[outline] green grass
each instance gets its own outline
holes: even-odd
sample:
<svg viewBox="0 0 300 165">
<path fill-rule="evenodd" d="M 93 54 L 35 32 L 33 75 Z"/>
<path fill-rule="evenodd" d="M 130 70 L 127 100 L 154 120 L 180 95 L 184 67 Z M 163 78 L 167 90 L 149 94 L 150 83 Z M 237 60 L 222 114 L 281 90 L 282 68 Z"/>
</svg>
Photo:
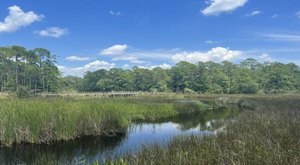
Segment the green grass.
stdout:
<svg viewBox="0 0 300 165">
<path fill-rule="evenodd" d="M 74 97 L 48 98 L 22 99 L 10 98 L 0 99 L 0 145 L 11 145 L 15 143 L 35 143 L 39 144 L 50 143 L 61 140 L 69 140 L 80 137 L 90 135 L 103 135 L 107 134 L 112 135 L 125 132 L 131 121 L 138 120 L 153 120 L 182 114 L 186 109 L 186 113 L 190 113 L 189 106 L 182 107 L 172 99 L 165 99 L 147 96 L 148 97 L 120 98 L 78 98 Z M 193 111 L 199 110 L 200 111 L 209 109 L 205 104 L 198 102 L 189 105 L 193 107 Z"/>
<path fill-rule="evenodd" d="M 277 97 L 253 97 L 255 96 L 247 97 L 234 96 L 227 101 L 232 102 L 233 100 L 242 106 L 247 104 L 247 107 L 243 113 L 228 123 L 224 132 L 220 132 L 215 136 L 188 136 L 178 137 L 169 143 L 167 147 L 163 148 L 157 145 L 150 146 L 142 149 L 135 154 L 126 156 L 115 161 L 107 162 L 107 164 L 160 164 L 164 165 L 169 164 L 271 164 L 300 164 L 300 98 L 287 96 Z M 248 110 L 248 105 L 255 106 L 255 110 Z"/>
<path fill-rule="evenodd" d="M 133 155 L 128 155 L 106 164 L 300 164 L 300 95 L 257 96 L 253 95 L 187 95 L 184 97 L 196 100 L 208 100 L 220 102 L 222 104 L 237 104 L 244 110 L 240 115 L 227 123 L 225 131 L 219 133 L 215 136 L 187 136 L 177 137 L 164 148 L 155 145 L 144 148 Z M 183 95 L 176 95 L 168 97 L 148 95 L 130 98 L 78 97 L 46 98 L 26 99 L 4 98 L 0 99 L 0 144 L 9 146 L 15 143 L 23 143 L 21 142 L 42 144 L 62 140 L 69 140 L 89 135 L 99 135 L 125 133 L 126 129 L 131 122 L 136 120 L 153 121 L 178 115 L 194 113 L 200 113 L 213 107 L 198 101 L 182 101 Z"/>
</svg>

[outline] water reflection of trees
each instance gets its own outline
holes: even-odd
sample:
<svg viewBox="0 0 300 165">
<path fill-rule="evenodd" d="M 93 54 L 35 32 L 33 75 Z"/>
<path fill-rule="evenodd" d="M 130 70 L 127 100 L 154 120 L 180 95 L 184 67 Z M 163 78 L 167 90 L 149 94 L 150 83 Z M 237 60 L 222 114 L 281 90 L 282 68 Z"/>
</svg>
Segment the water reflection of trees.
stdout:
<svg viewBox="0 0 300 165">
<path fill-rule="evenodd" d="M 25 144 L 21 145 L 13 146 L 9 148 L 0 148 L 0 162 L 7 164 L 84 164 L 89 163 L 85 161 L 92 161 L 100 158 L 109 155 L 109 152 L 118 146 L 127 135 L 123 134 L 119 136 L 110 137 L 106 136 L 88 137 L 85 137 L 67 142 L 60 142 L 50 145 L 43 145 Z"/>
<path fill-rule="evenodd" d="M 189 114 L 183 114 L 178 116 L 161 119 L 150 122 L 153 123 L 161 123 L 170 122 L 170 121 L 179 125 L 179 129 L 183 131 L 199 127 L 201 130 L 205 130 L 212 131 L 217 129 L 223 126 L 225 121 L 235 116 L 239 113 L 239 109 L 235 106 L 218 106 L 214 105 L 211 110 L 209 110 L 197 113 Z"/>
</svg>

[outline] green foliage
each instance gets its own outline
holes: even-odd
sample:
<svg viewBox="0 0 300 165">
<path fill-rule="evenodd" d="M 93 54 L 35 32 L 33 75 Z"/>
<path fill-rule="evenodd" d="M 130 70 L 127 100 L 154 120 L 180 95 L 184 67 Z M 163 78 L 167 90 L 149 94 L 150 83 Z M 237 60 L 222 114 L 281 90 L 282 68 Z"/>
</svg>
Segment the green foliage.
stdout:
<svg viewBox="0 0 300 165">
<path fill-rule="evenodd" d="M 265 93 L 282 93 L 291 92 L 295 93 L 300 91 L 300 67 L 293 63 L 285 64 L 276 62 L 270 63 L 261 63 L 254 59 L 246 59 L 239 64 L 235 64 L 227 61 L 220 63 L 211 62 L 211 61 L 194 64 L 186 62 L 180 62 L 170 69 L 155 68 L 149 69 L 134 67 L 130 70 L 126 70 L 115 68 L 108 70 L 101 69 L 93 72 L 87 72 L 83 78 L 69 76 L 60 78 L 60 73 L 56 65 L 56 57 L 49 51 L 42 48 L 38 48 L 31 50 L 27 50 L 23 47 L 18 46 L 0 47 L 0 92 L 18 92 L 21 86 L 26 87 L 29 91 L 40 92 L 73 91 L 87 92 L 130 91 L 172 92 L 188 93 L 195 92 L 200 93 L 223 94 L 246 94 Z"/>
<path fill-rule="evenodd" d="M 61 80 L 61 90 L 64 91 L 70 92 L 73 91 L 79 91 L 82 89 L 80 88 L 82 85 L 82 78 L 73 76 L 65 76 L 67 77 L 62 77 Z"/>
<path fill-rule="evenodd" d="M 17 94 L 17 97 L 22 98 L 26 98 L 30 97 L 30 91 L 26 88 L 28 87 L 22 86 L 20 86 L 19 89 L 16 94 Z"/>
<path fill-rule="evenodd" d="M 25 87 L 29 91 L 33 89 L 35 93 L 40 92 L 51 92 L 56 91 L 60 88 L 59 79 L 60 74 L 58 69 L 55 65 L 55 56 L 51 54 L 47 49 L 37 48 L 33 50 L 27 50 L 23 47 L 17 46 L 12 46 L 10 47 L 0 47 L 0 91 L 3 92 L 11 91 L 17 93 L 17 95 L 23 95 L 25 90 L 24 89 Z"/>
<path fill-rule="evenodd" d="M 93 72 L 89 72 L 84 76 L 82 85 L 78 88 L 82 91 L 90 92 L 101 91 L 132 91 L 171 92 L 192 93 L 229 94 L 254 94 L 258 92 L 261 93 L 282 93 L 300 91 L 300 67 L 294 64 L 271 63 L 260 63 L 254 59 L 247 59 L 239 64 L 235 64 L 227 61 L 221 63 L 207 62 L 200 62 L 195 65 L 187 62 L 180 62 L 170 69 L 155 68 L 151 70 L 142 68 L 135 67 L 131 70 L 113 69 L 108 71 L 104 70 L 100 70 Z"/>
<path fill-rule="evenodd" d="M 193 64 L 186 62 L 179 62 L 171 69 L 170 74 L 171 79 L 170 84 L 171 90 L 175 92 L 183 92 L 185 88 L 189 88 L 191 89 L 193 81 L 193 77 L 194 77 L 197 66 Z"/>
</svg>

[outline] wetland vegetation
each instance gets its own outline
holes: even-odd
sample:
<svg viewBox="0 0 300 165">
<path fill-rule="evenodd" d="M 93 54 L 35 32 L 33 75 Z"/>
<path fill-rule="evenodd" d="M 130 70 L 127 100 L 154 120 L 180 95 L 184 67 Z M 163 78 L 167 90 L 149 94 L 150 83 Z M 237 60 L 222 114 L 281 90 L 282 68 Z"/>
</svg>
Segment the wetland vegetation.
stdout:
<svg viewBox="0 0 300 165">
<path fill-rule="evenodd" d="M 244 110 L 240 115 L 229 121 L 224 131 L 220 132 L 215 136 L 197 136 L 191 135 L 178 137 L 168 143 L 167 147 L 162 147 L 158 145 L 153 145 L 142 149 L 133 155 L 129 155 L 111 162 L 118 164 L 271 164 L 300 164 L 300 101 L 299 96 L 256 97 L 250 97 L 244 98 L 233 96 L 231 101 L 235 101 L 239 98 L 240 104 Z M 250 105 L 251 103 L 252 108 L 245 107 L 242 105 Z"/>
<path fill-rule="evenodd" d="M 277 164 L 299 164 L 300 156 L 299 146 L 300 96 L 300 69 L 298 65 L 292 63 L 286 64 L 278 62 L 260 62 L 252 58 L 236 63 L 225 61 L 218 63 L 212 61 L 192 63 L 182 61 L 167 70 L 159 67 L 149 69 L 136 67 L 129 69 L 121 69 L 115 68 L 108 70 L 101 69 L 91 72 L 86 72 L 83 77 L 62 76 L 56 64 L 56 56 L 46 49 L 40 48 L 29 50 L 20 46 L 0 47 L 0 163 L 5 162 L 9 164 L 21 163 L 40 164 L 89 163 L 126 164 Z M 150 127 L 167 128 L 166 130 L 154 131 L 163 139 L 164 132 L 172 137 L 163 144 L 159 141 L 134 150 L 127 153 L 109 157 L 103 157 L 102 150 L 103 143 L 101 139 L 114 139 L 121 144 L 132 146 L 137 143 L 127 143 L 136 132 L 128 128 L 136 128 L 140 124 L 142 132 Z M 50 153 L 62 150 L 52 146 L 71 148 L 69 144 L 81 146 L 88 145 L 84 143 L 80 144 L 80 140 L 93 141 L 96 149 L 80 147 L 74 148 L 71 154 L 65 153 L 70 159 Z M 139 136 L 142 144 L 150 132 L 146 132 L 143 136 Z M 111 150 L 115 151 L 119 143 L 112 142 Z M 92 150 L 85 153 L 90 156 L 77 157 L 83 154 L 80 150 Z M 42 159 L 29 159 L 33 154 L 38 154 Z M 240 113 L 232 110 L 233 105 Z M 27 149 L 29 153 L 18 152 Z"/>
<path fill-rule="evenodd" d="M 189 102 L 179 102 L 173 99 L 167 99 L 146 97 L 146 98 L 65 98 L 44 98 L 22 99 L 8 98 L 0 99 L 0 117 L 0 141 L 2 145 L 11 145 L 14 143 L 36 143 L 40 144 L 63 140 L 68 140 L 83 136 L 94 135 L 112 135 L 120 133 L 125 133 L 126 129 L 132 121 L 137 121 L 152 120 L 176 116 L 181 114 L 198 113 L 212 109 L 213 107 L 199 101 Z"/>
<path fill-rule="evenodd" d="M 21 163 L 26 164 L 85 164 L 97 162 L 102 163 L 110 159 L 117 159 L 121 156 L 131 153 L 135 153 L 145 146 L 150 146 L 153 144 L 158 144 L 163 146 L 167 146 L 167 142 L 173 139 L 174 137 L 184 135 L 213 135 L 217 131 L 223 127 L 225 122 L 240 113 L 237 107 L 225 107 L 217 106 L 209 111 L 201 111 L 201 113 L 180 115 L 152 120 L 142 121 L 141 120 L 132 122 L 126 130 L 126 133 L 115 136 L 99 135 L 101 136 L 86 136 L 66 141 L 57 141 L 49 145 L 31 144 L 14 144 L 8 147 L 2 147 L 0 150 L 0 162 L 4 162 L 6 164 L 17 164 Z"/>
<path fill-rule="evenodd" d="M 0 0 L 0 165 L 97 165 L 101 164 L 114 165 L 225 165 L 229 164 L 238 165 L 300 165 L 300 0 L 274 0 L 134 0 L 76 0 Z"/>
<path fill-rule="evenodd" d="M 0 161 L 9 163 L 44 164 L 86 163 L 105 164 L 261 164 L 298 164 L 300 160 L 300 133 L 299 128 L 300 110 L 300 95 L 278 95 L 274 96 L 266 95 L 195 95 L 167 94 L 153 95 L 145 94 L 128 98 L 88 97 L 33 98 L 29 99 L 1 98 L 1 116 L 6 116 L 1 119 L 1 138 Z"/>
</svg>

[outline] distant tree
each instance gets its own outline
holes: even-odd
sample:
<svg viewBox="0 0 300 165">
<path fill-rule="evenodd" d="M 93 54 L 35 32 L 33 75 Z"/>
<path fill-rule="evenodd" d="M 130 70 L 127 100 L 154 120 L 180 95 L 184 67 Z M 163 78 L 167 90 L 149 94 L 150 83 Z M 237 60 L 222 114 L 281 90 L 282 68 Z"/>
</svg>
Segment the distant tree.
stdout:
<svg viewBox="0 0 300 165">
<path fill-rule="evenodd" d="M 169 91 L 169 87 L 168 85 L 170 80 L 169 71 L 170 71 L 169 69 L 165 69 L 158 67 L 157 67 L 152 70 L 153 76 L 153 82 L 154 80 L 153 84 L 154 84 L 152 88 L 154 88 L 151 90 L 156 90 L 162 92 Z"/>
<path fill-rule="evenodd" d="M 251 70 L 245 69 L 241 69 L 238 74 L 237 82 L 238 88 L 238 93 L 250 94 L 254 94 L 259 90 L 259 86 L 257 82 L 253 78 L 251 75 L 252 74 Z"/>
<path fill-rule="evenodd" d="M 183 61 L 182 61 L 178 63 L 170 70 L 170 78 L 171 76 L 170 85 L 172 91 L 177 92 L 183 92 L 185 88 L 189 88 L 190 90 L 193 86 L 193 82 L 192 81 L 196 75 L 196 70 L 197 66 L 193 64 Z"/>
<path fill-rule="evenodd" d="M 259 67 L 260 63 L 256 60 L 252 58 L 249 58 L 241 62 L 240 66 L 243 68 L 253 70 L 255 70 Z"/>
<path fill-rule="evenodd" d="M 191 76 L 190 88 L 194 91 L 202 93 L 205 93 L 208 89 L 208 73 L 205 64 L 206 63 L 200 62 L 195 66 L 197 66 L 193 72 L 193 76 Z"/>
<path fill-rule="evenodd" d="M 83 80 L 83 84 L 82 82 L 83 87 L 81 88 L 85 91 L 90 92 L 102 91 L 100 90 L 106 87 L 104 87 L 98 86 L 102 84 L 98 84 L 97 86 L 98 81 L 107 77 L 107 71 L 103 69 L 99 70 L 98 70 L 94 72 L 87 72 L 84 77 Z"/>
<path fill-rule="evenodd" d="M 228 76 L 225 73 L 223 69 L 223 66 L 220 64 L 212 62 L 206 62 L 205 64 L 207 71 L 208 76 L 207 77 L 207 83 L 208 81 L 207 89 L 208 87 L 207 92 L 210 93 L 220 94 L 221 93 L 228 93 L 228 89 L 230 85 L 230 80 Z"/>
<path fill-rule="evenodd" d="M 83 82 L 82 78 L 74 76 L 65 76 L 67 77 L 62 77 L 61 80 L 61 90 L 64 91 L 81 91 L 82 89 L 81 90 L 82 80 Z"/>
<path fill-rule="evenodd" d="M 150 91 L 150 89 L 154 86 L 154 82 L 152 72 L 150 70 L 142 68 L 136 67 L 133 68 L 134 78 L 133 84 L 133 89 L 137 91 Z"/>
</svg>

